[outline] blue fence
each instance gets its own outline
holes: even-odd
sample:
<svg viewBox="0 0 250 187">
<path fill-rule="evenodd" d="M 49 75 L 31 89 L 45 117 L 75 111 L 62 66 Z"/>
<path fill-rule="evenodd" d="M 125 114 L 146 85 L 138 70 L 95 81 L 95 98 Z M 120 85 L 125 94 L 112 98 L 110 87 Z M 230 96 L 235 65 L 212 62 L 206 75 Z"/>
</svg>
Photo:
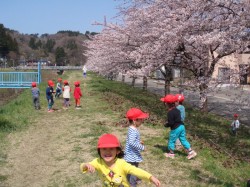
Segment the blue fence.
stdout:
<svg viewBox="0 0 250 187">
<path fill-rule="evenodd" d="M 0 88 L 30 88 L 32 82 L 36 82 L 38 85 L 41 81 L 41 67 L 39 63 L 38 65 L 38 71 L 36 72 L 0 72 Z"/>
</svg>

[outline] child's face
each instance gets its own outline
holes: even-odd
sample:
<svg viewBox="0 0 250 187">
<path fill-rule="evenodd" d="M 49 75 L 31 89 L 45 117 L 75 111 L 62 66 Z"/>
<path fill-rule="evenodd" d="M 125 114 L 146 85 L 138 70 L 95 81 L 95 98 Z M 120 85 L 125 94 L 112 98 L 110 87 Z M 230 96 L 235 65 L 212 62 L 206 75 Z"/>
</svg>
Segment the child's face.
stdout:
<svg viewBox="0 0 250 187">
<path fill-rule="evenodd" d="M 115 159 L 116 157 L 120 152 L 117 148 L 100 148 L 100 154 L 102 159 L 108 164 L 112 163 Z"/>
<path fill-rule="evenodd" d="M 142 126 L 140 125 L 143 123 L 143 119 L 137 119 L 133 121 L 135 122 L 134 123 L 136 127 Z"/>
</svg>

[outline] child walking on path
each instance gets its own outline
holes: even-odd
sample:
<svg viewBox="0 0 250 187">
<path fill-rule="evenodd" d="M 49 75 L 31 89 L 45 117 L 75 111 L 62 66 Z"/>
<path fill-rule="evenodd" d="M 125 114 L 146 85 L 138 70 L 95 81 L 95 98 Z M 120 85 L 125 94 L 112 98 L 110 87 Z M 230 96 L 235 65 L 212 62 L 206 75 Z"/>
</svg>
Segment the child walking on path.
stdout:
<svg viewBox="0 0 250 187">
<path fill-rule="evenodd" d="M 46 89 L 46 96 L 48 103 L 48 112 L 53 112 L 54 110 L 52 109 L 53 103 L 54 105 L 53 94 L 55 93 L 53 88 L 54 86 L 54 84 L 52 80 L 49 80 L 48 83 L 48 87 Z"/>
<path fill-rule="evenodd" d="M 184 95 L 180 94 L 176 94 L 175 96 L 177 101 L 175 103 L 176 108 L 180 111 L 181 119 L 181 120 L 184 124 L 185 116 L 186 118 L 185 110 L 185 106 L 184 108 L 183 104 L 185 97 L 184 99 Z M 177 138 L 176 142 L 175 146 L 176 144 L 176 149 L 179 149 L 181 147 L 181 143 L 179 139 L 180 138 Z"/>
<path fill-rule="evenodd" d="M 39 110 L 40 108 L 40 97 L 39 99 L 40 95 L 40 91 L 38 87 L 37 89 L 37 85 L 36 82 L 32 82 L 32 90 L 31 88 L 32 96 L 33 104 L 36 110 Z"/>
<path fill-rule="evenodd" d="M 56 91 L 55 98 L 59 98 L 59 97 L 62 93 L 62 82 L 61 84 L 62 80 L 61 78 L 58 78 L 58 81 L 56 87 Z"/>
<path fill-rule="evenodd" d="M 166 127 L 170 127 L 171 129 L 169 135 L 168 148 L 169 152 L 164 155 L 168 158 L 174 158 L 175 156 L 174 152 L 175 148 L 175 143 L 177 139 L 178 138 L 179 138 L 181 143 L 188 153 L 187 159 L 191 159 L 195 157 L 197 154 L 193 149 L 192 151 L 190 144 L 187 140 L 186 138 L 186 134 L 185 127 L 181 119 L 180 111 L 175 107 L 176 98 L 174 95 L 168 94 L 170 95 L 167 95 L 163 98 L 161 98 L 161 102 L 162 101 L 168 105 L 167 121 L 164 126 Z"/>
<path fill-rule="evenodd" d="M 76 109 L 80 109 L 81 108 L 80 103 L 80 98 L 82 97 L 82 93 L 80 87 L 80 82 L 77 81 L 74 83 L 75 87 L 74 92 L 75 106 Z"/>
<path fill-rule="evenodd" d="M 134 166 L 138 167 L 140 162 L 142 162 L 142 157 L 140 153 L 141 151 L 145 150 L 145 145 L 144 147 L 143 143 L 140 138 L 140 133 L 137 128 L 141 126 L 143 119 L 148 118 L 149 114 L 143 112 L 139 109 L 135 108 L 132 108 L 127 111 L 126 116 L 129 121 L 130 127 L 129 125 L 126 141 L 125 151 L 125 155 L 124 159 L 129 163 Z M 139 180 L 136 176 L 128 174 L 127 178 L 131 186 L 132 187 L 136 187 Z"/>
<path fill-rule="evenodd" d="M 231 124 L 231 130 L 234 136 L 238 135 L 237 134 L 237 132 L 240 126 L 240 123 L 238 117 L 239 119 L 239 115 L 238 114 L 234 114 L 234 119 L 232 123 Z"/>
<path fill-rule="evenodd" d="M 68 109 L 70 104 L 70 95 L 71 89 L 67 80 L 63 80 L 65 81 L 63 82 L 64 84 L 63 91 L 64 105 L 63 103 L 64 109 Z"/>
<path fill-rule="evenodd" d="M 87 172 L 93 173 L 97 171 L 101 180 L 103 187 L 128 187 L 130 186 L 127 180 L 126 175 L 130 174 L 134 175 L 144 180 L 152 182 L 156 187 L 160 186 L 160 181 L 149 173 L 128 163 L 122 159 L 123 155 L 124 155 L 119 141 L 115 135 L 111 134 L 103 134 L 98 141 L 97 149 L 99 157 L 95 159 L 88 163 L 83 163 L 80 165 L 80 169 L 83 173 Z"/>
</svg>

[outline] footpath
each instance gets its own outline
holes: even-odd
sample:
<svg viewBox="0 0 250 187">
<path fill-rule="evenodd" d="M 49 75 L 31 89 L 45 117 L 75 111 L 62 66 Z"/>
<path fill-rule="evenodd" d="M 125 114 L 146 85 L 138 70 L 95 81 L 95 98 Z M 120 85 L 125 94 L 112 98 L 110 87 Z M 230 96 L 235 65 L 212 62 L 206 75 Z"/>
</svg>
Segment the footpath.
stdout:
<svg viewBox="0 0 250 187">
<path fill-rule="evenodd" d="M 250 86 L 247 85 L 242 88 L 222 87 L 211 90 L 208 95 L 208 111 L 233 120 L 233 114 L 238 113 L 240 117 L 240 123 L 249 127 L 250 127 Z M 164 97 L 164 81 L 162 80 L 148 79 L 148 83 L 147 90 L 151 92 L 159 95 Z M 198 108 L 199 100 L 199 96 L 198 91 L 189 90 L 184 88 L 185 101 L 194 107 Z M 135 82 L 135 87 L 142 88 L 143 82 L 142 78 L 138 78 Z M 180 89 L 176 87 L 171 87 L 171 93 L 175 94 L 178 93 Z M 125 79 L 125 83 L 130 84 L 132 83 L 132 78 L 126 77 Z M 116 80 L 118 81 L 122 81 L 122 77 L 118 76 Z"/>
</svg>

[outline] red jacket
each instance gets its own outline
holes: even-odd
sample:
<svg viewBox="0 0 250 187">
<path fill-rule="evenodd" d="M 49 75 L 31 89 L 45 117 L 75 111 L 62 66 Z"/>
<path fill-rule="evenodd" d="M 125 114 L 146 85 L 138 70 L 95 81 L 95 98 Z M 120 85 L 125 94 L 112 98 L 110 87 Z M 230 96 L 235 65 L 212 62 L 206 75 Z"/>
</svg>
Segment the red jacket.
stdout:
<svg viewBox="0 0 250 187">
<path fill-rule="evenodd" d="M 80 87 L 75 87 L 74 92 L 74 97 L 75 99 L 79 99 L 82 95 Z"/>
</svg>

